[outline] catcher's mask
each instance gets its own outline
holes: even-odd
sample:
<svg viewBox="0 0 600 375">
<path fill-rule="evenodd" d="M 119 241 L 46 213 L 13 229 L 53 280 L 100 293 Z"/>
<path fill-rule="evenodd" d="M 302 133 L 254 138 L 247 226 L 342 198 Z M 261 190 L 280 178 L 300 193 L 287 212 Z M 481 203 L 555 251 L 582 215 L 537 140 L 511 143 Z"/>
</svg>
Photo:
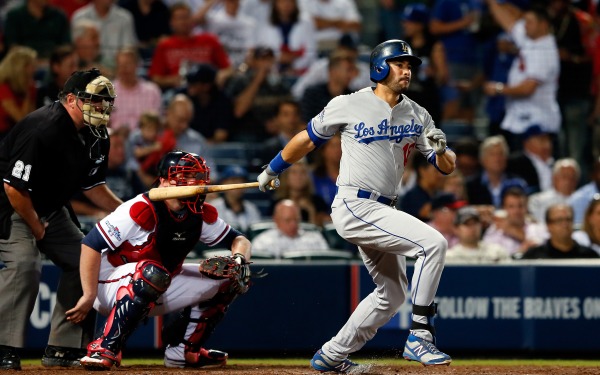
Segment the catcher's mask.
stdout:
<svg viewBox="0 0 600 375">
<path fill-rule="evenodd" d="M 206 164 L 205 160 L 199 155 L 182 151 L 174 151 L 166 154 L 161 160 L 158 165 L 158 175 L 168 181 L 170 185 L 181 186 L 206 185 L 210 183 L 210 169 Z M 198 195 L 193 197 L 180 199 L 181 202 L 185 204 L 192 213 L 197 214 L 202 213 L 202 208 L 206 195 Z"/>
<path fill-rule="evenodd" d="M 73 73 L 71 77 L 66 82 L 64 90 L 67 93 L 72 92 L 81 102 L 81 106 L 78 101 L 77 107 L 82 111 L 84 124 L 89 127 L 93 135 L 99 138 L 106 139 L 108 136 L 106 128 L 110 118 L 110 114 L 114 106 L 114 100 L 116 96 L 113 84 L 109 79 L 101 75 L 99 70 L 94 68 L 87 71 L 80 71 Z"/>
</svg>

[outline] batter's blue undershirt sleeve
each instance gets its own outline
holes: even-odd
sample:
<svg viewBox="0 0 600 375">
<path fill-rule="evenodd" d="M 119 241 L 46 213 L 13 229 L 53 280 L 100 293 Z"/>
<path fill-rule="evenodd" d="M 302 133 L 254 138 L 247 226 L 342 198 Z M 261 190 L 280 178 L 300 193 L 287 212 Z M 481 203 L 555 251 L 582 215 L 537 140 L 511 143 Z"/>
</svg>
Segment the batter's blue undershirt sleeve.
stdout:
<svg viewBox="0 0 600 375">
<path fill-rule="evenodd" d="M 99 253 L 103 249 L 109 248 L 108 244 L 102 236 L 100 232 L 95 225 L 91 231 L 83 238 L 82 243 L 88 246 Z"/>
<path fill-rule="evenodd" d="M 327 138 L 323 138 L 317 135 L 314 130 L 312 124 L 312 119 L 307 125 L 306 129 L 309 136 L 309 137 L 315 146 L 318 147 L 327 142 L 331 137 Z"/>
</svg>

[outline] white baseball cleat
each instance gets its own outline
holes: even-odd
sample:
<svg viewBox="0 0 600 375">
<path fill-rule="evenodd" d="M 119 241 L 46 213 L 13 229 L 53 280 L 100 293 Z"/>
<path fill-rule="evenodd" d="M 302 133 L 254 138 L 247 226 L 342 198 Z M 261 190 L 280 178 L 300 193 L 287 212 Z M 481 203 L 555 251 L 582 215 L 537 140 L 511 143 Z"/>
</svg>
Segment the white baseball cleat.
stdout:
<svg viewBox="0 0 600 375">
<path fill-rule="evenodd" d="M 442 365 L 449 365 L 452 361 L 450 356 L 438 350 L 433 343 L 418 337 L 410 333 L 406 342 L 403 354 L 403 357 L 407 360 L 420 362 L 423 366 Z"/>
</svg>

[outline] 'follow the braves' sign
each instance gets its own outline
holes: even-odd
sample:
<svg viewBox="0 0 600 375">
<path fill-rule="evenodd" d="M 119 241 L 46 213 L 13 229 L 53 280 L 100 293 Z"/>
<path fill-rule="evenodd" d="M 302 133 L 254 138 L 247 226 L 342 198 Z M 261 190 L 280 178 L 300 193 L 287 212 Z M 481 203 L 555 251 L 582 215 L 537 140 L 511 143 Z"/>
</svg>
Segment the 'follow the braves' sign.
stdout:
<svg viewBox="0 0 600 375">
<path fill-rule="evenodd" d="M 454 350 L 488 350 L 492 353 L 497 350 L 552 351 L 559 350 L 563 353 L 597 353 L 600 349 L 600 341 L 592 334 L 582 334 L 573 339 L 573 332 L 600 332 L 600 288 L 597 281 L 600 265 L 587 260 L 580 265 L 543 264 L 532 262 L 516 262 L 511 265 L 467 266 L 450 265 L 445 267 L 437 294 L 438 312 L 435 322 L 439 347 L 450 353 Z M 237 298 L 207 344 L 226 350 L 278 353 L 289 351 L 311 351 L 336 334 L 360 300 L 373 291 L 375 285 L 361 261 L 352 261 L 285 263 L 261 263 L 257 261 L 253 266 L 263 268 L 268 277 L 256 279 L 249 292 Z M 44 264 L 37 303 L 31 316 L 27 344 L 27 348 L 42 348 L 46 345 L 59 270 L 53 264 Z M 375 350 L 398 348 L 406 338 L 411 324 L 412 307 L 409 294 L 408 300 L 365 348 Z M 128 349 L 159 348 L 160 324 L 155 318 L 146 325 L 140 325 L 128 343 Z M 253 341 L 230 339 L 243 330 Z M 410 280 L 414 269 L 409 264 L 408 275 Z M 568 280 L 578 280 L 575 284 Z M 246 323 L 250 318 L 252 325 Z"/>
</svg>

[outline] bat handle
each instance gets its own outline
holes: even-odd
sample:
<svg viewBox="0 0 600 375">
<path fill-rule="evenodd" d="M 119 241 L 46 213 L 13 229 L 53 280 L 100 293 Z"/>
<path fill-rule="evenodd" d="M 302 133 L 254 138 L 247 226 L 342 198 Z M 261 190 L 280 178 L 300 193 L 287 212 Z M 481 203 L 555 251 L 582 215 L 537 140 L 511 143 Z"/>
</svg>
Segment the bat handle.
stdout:
<svg viewBox="0 0 600 375">
<path fill-rule="evenodd" d="M 274 190 L 280 187 L 280 182 L 279 178 L 275 178 L 269 182 L 269 187 L 268 185 L 269 190 Z"/>
</svg>

